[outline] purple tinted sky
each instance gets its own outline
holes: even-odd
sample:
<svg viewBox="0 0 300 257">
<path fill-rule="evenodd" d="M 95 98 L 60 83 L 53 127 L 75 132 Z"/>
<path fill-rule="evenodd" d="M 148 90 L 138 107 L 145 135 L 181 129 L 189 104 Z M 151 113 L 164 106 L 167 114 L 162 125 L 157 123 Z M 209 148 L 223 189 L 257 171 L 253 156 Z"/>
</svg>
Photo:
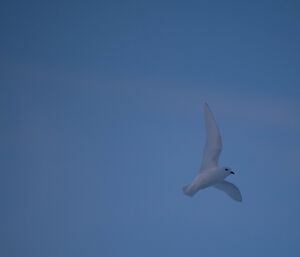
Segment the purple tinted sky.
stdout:
<svg viewBox="0 0 300 257">
<path fill-rule="evenodd" d="M 300 216 L 299 196 L 300 112 L 299 94 L 300 6 L 296 1 L 118 1 L 10 1 L 2 4 L 0 12 L 1 25 L 0 70 L 1 79 L 0 110 L 1 169 L 0 176 L 0 255 L 4 257 L 92 257 L 96 256 L 111 257 L 195 256 L 266 257 L 299 256 Z M 242 204 L 234 202 L 224 194 L 213 189 L 203 190 L 191 199 L 182 194 L 181 187 L 191 181 L 198 171 L 205 139 L 202 108 L 204 101 L 208 101 L 215 115 L 223 137 L 224 149 L 219 163 L 232 167 L 238 173 L 230 178 L 241 189 L 244 199 Z"/>
</svg>

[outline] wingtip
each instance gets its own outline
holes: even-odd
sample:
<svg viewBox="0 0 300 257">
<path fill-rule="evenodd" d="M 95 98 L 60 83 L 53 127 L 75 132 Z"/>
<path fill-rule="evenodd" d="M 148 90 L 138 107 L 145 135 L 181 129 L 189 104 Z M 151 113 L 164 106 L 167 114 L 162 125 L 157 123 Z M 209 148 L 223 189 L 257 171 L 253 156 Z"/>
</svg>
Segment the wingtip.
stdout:
<svg viewBox="0 0 300 257">
<path fill-rule="evenodd" d="M 206 110 L 211 111 L 211 110 L 208 103 L 206 101 L 204 104 L 204 110 Z"/>
<path fill-rule="evenodd" d="M 207 109 L 209 109 L 209 106 L 207 102 L 204 102 L 204 110 Z"/>
<path fill-rule="evenodd" d="M 234 200 L 236 200 L 238 202 L 242 202 L 243 200 L 241 193 L 240 195 L 234 198 Z"/>
</svg>

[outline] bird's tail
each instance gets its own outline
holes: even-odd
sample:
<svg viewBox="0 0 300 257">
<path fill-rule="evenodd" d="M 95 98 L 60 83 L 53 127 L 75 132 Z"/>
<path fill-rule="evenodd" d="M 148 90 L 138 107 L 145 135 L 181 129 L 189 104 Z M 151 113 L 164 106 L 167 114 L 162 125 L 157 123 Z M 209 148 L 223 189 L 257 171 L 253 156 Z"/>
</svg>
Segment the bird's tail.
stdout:
<svg viewBox="0 0 300 257">
<path fill-rule="evenodd" d="M 191 194 L 189 190 L 188 189 L 190 185 L 190 184 L 187 185 L 182 188 L 182 192 L 183 191 L 185 195 L 191 196 Z"/>
</svg>

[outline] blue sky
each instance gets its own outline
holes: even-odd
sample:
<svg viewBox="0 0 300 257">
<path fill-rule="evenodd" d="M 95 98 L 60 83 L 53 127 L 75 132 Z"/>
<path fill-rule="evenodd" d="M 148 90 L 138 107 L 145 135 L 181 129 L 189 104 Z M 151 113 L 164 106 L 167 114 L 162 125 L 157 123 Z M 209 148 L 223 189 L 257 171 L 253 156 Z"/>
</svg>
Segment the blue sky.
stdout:
<svg viewBox="0 0 300 257">
<path fill-rule="evenodd" d="M 11 1 L 2 4 L 0 12 L 1 22 L 0 72 L 1 76 L 0 113 L 1 166 L 0 179 L 0 255 L 4 257 L 76 257 L 195 256 L 266 257 L 299 256 L 300 207 L 298 203 L 300 173 L 298 159 L 300 147 L 299 59 L 300 55 L 299 16 L 300 6 L 297 1 L 40 1 Z M 213 188 L 203 190 L 191 199 L 182 194 L 181 187 L 192 180 L 199 170 L 205 138 L 202 106 L 205 101 L 209 103 L 222 133 L 224 148 L 219 162 L 238 171 L 229 180 L 238 185 L 243 195 L 244 202 L 238 203 Z"/>
</svg>

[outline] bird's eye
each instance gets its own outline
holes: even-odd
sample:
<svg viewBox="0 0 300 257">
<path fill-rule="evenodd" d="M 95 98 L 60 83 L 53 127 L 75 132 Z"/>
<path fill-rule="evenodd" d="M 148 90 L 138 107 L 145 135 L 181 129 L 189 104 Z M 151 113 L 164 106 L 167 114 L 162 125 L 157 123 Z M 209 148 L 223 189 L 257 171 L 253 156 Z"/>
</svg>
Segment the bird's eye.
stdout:
<svg viewBox="0 0 300 257">
<path fill-rule="evenodd" d="M 225 171 L 228 171 L 228 168 L 225 168 Z"/>
</svg>

